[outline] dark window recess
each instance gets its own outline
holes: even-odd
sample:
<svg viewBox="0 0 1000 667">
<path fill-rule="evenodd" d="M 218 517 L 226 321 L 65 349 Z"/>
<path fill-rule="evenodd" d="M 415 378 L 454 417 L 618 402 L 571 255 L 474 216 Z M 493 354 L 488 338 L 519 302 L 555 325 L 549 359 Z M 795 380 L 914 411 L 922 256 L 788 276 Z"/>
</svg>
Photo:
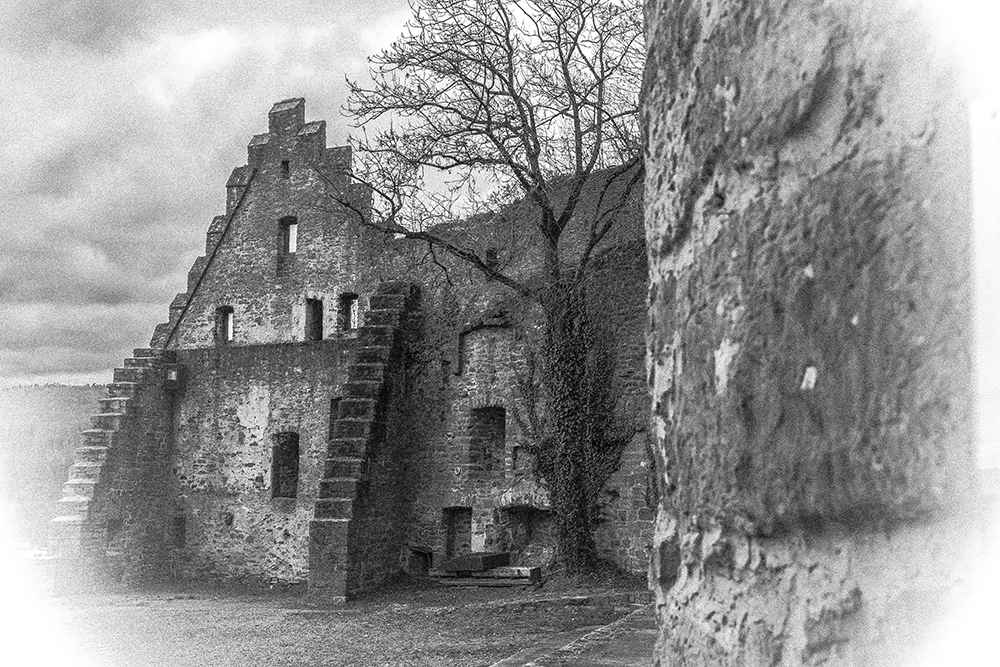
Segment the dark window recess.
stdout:
<svg viewBox="0 0 1000 667">
<path fill-rule="evenodd" d="M 289 216 L 283 218 L 279 221 L 279 225 L 277 265 L 277 271 L 278 275 L 286 275 L 293 264 L 295 254 L 297 250 L 297 218 Z"/>
<path fill-rule="evenodd" d="M 216 326 L 215 337 L 217 343 L 226 343 L 234 340 L 235 327 L 234 314 L 233 308 L 229 306 L 221 306 L 216 311 Z"/>
<path fill-rule="evenodd" d="M 443 519 L 445 531 L 445 547 L 446 557 L 450 558 L 472 552 L 471 542 L 472 530 L 472 509 L 465 507 L 453 507 L 443 509 Z"/>
<path fill-rule="evenodd" d="M 499 260 L 497 248 L 493 247 L 490 247 L 486 249 L 484 257 L 484 262 L 488 268 L 495 270 L 499 267 Z"/>
<path fill-rule="evenodd" d="M 357 294 L 349 293 L 340 295 L 338 317 L 341 330 L 346 331 L 357 329 L 360 326 L 359 321 L 359 298 Z"/>
<path fill-rule="evenodd" d="M 329 439 L 333 439 L 335 435 L 335 424 L 338 417 L 339 409 L 339 404 L 341 400 L 341 397 L 330 398 L 329 437 Z"/>
<path fill-rule="evenodd" d="M 295 498 L 297 494 L 297 488 L 299 472 L 299 437 L 297 433 L 288 432 L 275 435 L 272 456 L 272 471 L 271 478 L 272 498 Z"/>
<path fill-rule="evenodd" d="M 471 410 L 469 433 L 470 442 L 469 451 L 469 463 L 484 472 L 489 472 L 495 469 L 501 469 L 505 453 L 506 421 L 506 413 L 503 407 L 485 407 Z"/>
<path fill-rule="evenodd" d="M 174 516 L 172 523 L 172 542 L 175 548 L 184 548 L 186 545 L 186 516 Z"/>
<path fill-rule="evenodd" d="M 290 175 L 290 164 L 289 160 L 281 160 L 280 164 L 281 170 L 281 177 L 287 179 Z"/>
<path fill-rule="evenodd" d="M 119 544 L 123 534 L 123 520 L 120 518 L 113 518 L 108 520 L 107 527 L 107 543 L 109 547 L 114 547 Z"/>
<path fill-rule="evenodd" d="M 323 339 L 323 301 L 319 299 L 306 299 L 305 328 L 305 339 L 308 341 L 318 341 Z"/>
</svg>

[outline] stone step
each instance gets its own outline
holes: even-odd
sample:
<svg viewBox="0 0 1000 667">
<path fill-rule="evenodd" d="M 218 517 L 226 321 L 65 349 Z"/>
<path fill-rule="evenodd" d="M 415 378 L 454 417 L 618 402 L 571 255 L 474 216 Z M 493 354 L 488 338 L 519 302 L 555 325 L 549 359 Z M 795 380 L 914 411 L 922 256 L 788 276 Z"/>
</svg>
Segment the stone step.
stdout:
<svg viewBox="0 0 1000 667">
<path fill-rule="evenodd" d="M 363 466 L 363 462 L 360 458 L 352 457 L 340 457 L 334 456 L 327 459 L 325 463 L 324 478 L 336 478 L 351 477 L 356 478 L 360 477 Z"/>
<path fill-rule="evenodd" d="M 326 518 L 333 519 L 348 519 L 352 517 L 353 500 L 345 498 L 320 498 L 316 503 L 314 517 L 320 519 Z"/>
<path fill-rule="evenodd" d="M 340 477 L 336 478 L 328 478 L 320 480 L 320 491 L 319 496 L 322 498 L 352 498 L 356 497 L 357 489 L 360 484 L 359 480 L 353 477 Z"/>
<path fill-rule="evenodd" d="M 77 525 L 83 523 L 85 519 L 78 515 L 64 515 L 53 518 L 51 522 L 59 526 L 64 526 Z"/>
<path fill-rule="evenodd" d="M 399 326 L 402 318 L 402 311 L 397 309 L 369 309 L 365 315 L 365 325 L 383 326 L 387 326 L 395 328 Z"/>
<path fill-rule="evenodd" d="M 386 364 L 382 363 L 356 363 L 349 367 L 348 374 L 349 381 L 376 381 L 380 382 L 384 379 L 386 368 Z"/>
<path fill-rule="evenodd" d="M 66 516 L 71 515 L 86 517 L 93 498 L 86 496 L 65 496 L 57 501 L 57 505 L 61 515 Z"/>
<path fill-rule="evenodd" d="M 136 358 L 126 358 L 124 361 L 124 368 L 154 368 L 160 366 L 160 360 L 156 357 L 138 357 Z"/>
<path fill-rule="evenodd" d="M 92 461 L 78 461 L 70 466 L 70 479 L 88 479 L 97 480 L 100 476 L 101 471 L 104 463 Z"/>
<path fill-rule="evenodd" d="M 333 439 L 364 439 L 366 442 L 373 430 L 373 420 L 369 419 L 355 419 L 346 418 L 338 419 L 334 424 L 334 430 Z"/>
<path fill-rule="evenodd" d="M 118 430 L 125 416 L 125 413 L 101 413 L 90 416 L 90 421 L 94 428 L 114 431 Z"/>
<path fill-rule="evenodd" d="M 72 478 L 63 484 L 63 496 L 76 496 L 93 497 L 97 481 L 93 479 L 86 479 Z"/>
<path fill-rule="evenodd" d="M 93 462 L 100 462 L 104 460 L 109 449 L 107 446 L 99 446 L 85 445 L 77 448 L 74 453 L 78 461 Z"/>
<path fill-rule="evenodd" d="M 361 381 L 351 380 L 344 384 L 343 391 L 344 398 L 355 398 L 378 399 L 384 384 L 381 380 L 377 381 Z"/>
<path fill-rule="evenodd" d="M 377 401 L 373 399 L 346 397 L 341 399 L 339 403 L 338 420 L 343 419 L 368 419 L 372 420 L 376 417 Z"/>
<path fill-rule="evenodd" d="M 336 437 L 329 442 L 328 451 L 331 456 L 344 457 L 360 457 L 364 455 L 368 442 L 368 438 L 348 438 Z"/>
<path fill-rule="evenodd" d="M 107 447 L 112 444 L 115 430 L 104 428 L 90 428 L 81 432 L 83 446 Z"/>
<path fill-rule="evenodd" d="M 398 294 L 382 293 L 371 296 L 369 300 L 369 310 L 398 310 L 400 311 L 404 309 L 407 296 L 404 294 Z"/>
<path fill-rule="evenodd" d="M 176 360 L 176 353 L 172 350 L 166 350 L 158 348 L 138 348 L 133 350 L 133 355 L 136 357 L 151 357 L 158 358 L 165 363 L 174 363 Z"/>
<path fill-rule="evenodd" d="M 142 368 L 128 367 L 130 368 L 117 368 L 114 370 L 113 383 L 119 383 L 124 382 L 139 383 L 143 382 L 152 369 Z"/>
<path fill-rule="evenodd" d="M 385 364 L 391 355 L 391 348 L 388 346 L 382 346 L 362 345 L 357 350 L 356 362 L 359 364 Z"/>
<path fill-rule="evenodd" d="M 102 407 L 102 412 L 109 413 L 127 413 L 128 405 L 131 400 L 130 397 L 117 396 L 97 399 Z"/>
<path fill-rule="evenodd" d="M 395 338 L 396 328 L 391 326 L 376 326 L 366 325 L 359 330 L 358 339 L 360 346 L 380 346 L 388 348 L 392 346 Z"/>
<path fill-rule="evenodd" d="M 133 397 L 135 392 L 136 384 L 135 382 L 120 382 L 116 381 L 108 385 L 108 391 L 109 397 L 117 398 L 118 397 Z"/>
</svg>

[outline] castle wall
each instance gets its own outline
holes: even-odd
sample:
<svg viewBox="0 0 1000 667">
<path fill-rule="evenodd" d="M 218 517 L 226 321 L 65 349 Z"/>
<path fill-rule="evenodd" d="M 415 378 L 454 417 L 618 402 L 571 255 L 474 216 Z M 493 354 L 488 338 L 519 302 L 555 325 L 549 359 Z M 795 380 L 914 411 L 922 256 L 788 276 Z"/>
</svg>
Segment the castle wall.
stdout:
<svg viewBox="0 0 1000 667">
<path fill-rule="evenodd" d="M 475 276 L 424 301 L 428 317 L 422 358 L 425 370 L 418 389 L 427 414 L 413 423 L 426 447 L 418 456 L 413 528 L 406 545 L 444 555 L 447 550 L 448 526 L 447 511 L 457 508 L 471 508 L 471 547 L 474 551 L 511 549 L 508 521 L 510 510 L 549 511 L 548 494 L 532 475 L 530 414 L 542 401 L 530 369 L 540 342 L 539 313 L 532 305 L 513 297 L 508 289 Z M 591 293 L 593 319 L 605 346 L 613 390 L 621 395 L 619 414 L 623 429 L 634 429 L 623 452 L 621 466 L 606 485 L 603 518 L 596 537 L 600 555 L 634 573 L 647 570 L 655 498 L 649 454 L 648 395 L 645 382 L 644 345 L 646 263 L 642 241 L 625 235 L 595 261 Z M 475 412 L 484 408 L 502 408 L 505 413 L 505 441 L 488 461 L 477 453 Z M 554 551 L 532 553 L 532 565 L 545 561 Z M 528 273 L 533 269 L 527 261 L 523 267 L 511 267 Z"/>
<path fill-rule="evenodd" d="M 170 541 L 171 569 L 181 578 L 251 580 L 290 583 L 304 582 L 308 568 L 308 523 L 312 517 L 331 429 L 331 399 L 340 396 L 355 341 L 334 339 L 308 343 L 240 346 L 178 351 L 178 360 L 188 371 L 175 406 L 174 499 L 168 519 L 175 525 Z M 272 497 L 272 453 L 279 433 L 297 433 L 300 453 L 297 492 L 294 498 Z M 184 536 L 177 534 L 176 525 L 183 518 Z"/>
<path fill-rule="evenodd" d="M 657 665 L 904 664 L 930 635 L 963 578 L 973 572 L 969 545 L 976 533 L 968 499 L 975 491 L 971 343 L 969 159 L 966 107 L 952 71 L 916 11 L 899 3 L 838 2 L 758 3 L 649 0 L 646 5 L 649 58 L 644 112 L 647 131 L 646 221 L 650 263 L 649 383 L 652 392 L 658 474 L 663 500 L 658 512 L 651 576 L 660 627 Z"/>
<path fill-rule="evenodd" d="M 140 392 L 113 407 L 135 413 L 98 416 L 102 428 L 76 468 L 102 482 L 70 481 L 65 501 L 80 511 L 67 525 L 88 527 L 95 546 L 125 553 L 127 580 L 152 578 L 152 565 L 181 578 L 303 582 L 335 599 L 369 590 L 403 566 L 410 547 L 445 550 L 444 509 L 468 507 L 472 533 L 462 543 L 475 550 L 514 548 L 532 557 L 550 558 L 553 544 L 546 493 L 532 478 L 526 426 L 530 411 L 541 403 L 530 372 L 539 340 L 539 312 L 508 290 L 449 257 L 430 258 L 425 248 L 359 229 L 328 194 L 345 193 L 364 210 L 365 192 L 348 184 L 350 149 L 325 147 L 325 124 L 305 122 L 303 100 L 287 100 L 271 109 L 268 132 L 250 141 L 247 165 L 235 169 L 227 185 L 226 215 L 214 218 L 206 236 L 206 255 L 194 261 L 186 290 L 170 303 L 169 320 L 155 329 L 152 345 L 176 358 L 181 377 L 164 385 L 159 359 L 127 360 L 120 380 L 144 380 Z M 634 571 L 645 567 L 653 495 L 648 484 L 646 406 L 641 357 L 646 265 L 634 209 L 623 228 L 595 253 L 594 319 L 607 343 L 610 385 L 623 396 L 620 421 L 629 432 L 621 469 L 611 479 L 598 541 L 601 554 Z M 538 271 L 530 234 L 501 222 L 504 235 L 482 231 L 483 243 L 510 236 L 520 245 L 500 249 L 508 271 L 530 282 Z M 416 329 L 406 331 L 403 353 L 385 345 L 401 311 L 391 313 L 409 286 L 418 284 L 424 294 Z M 272 452 L 291 433 L 299 435 L 298 482 L 295 498 L 284 497 Z M 340 298 L 357 294 L 360 320 L 350 328 Z M 389 395 L 371 395 L 377 365 L 385 366 Z M 322 341 L 307 341 L 319 329 L 309 302 L 322 301 Z M 566 244 L 581 244 L 581 230 L 570 231 Z M 534 543 L 525 535 L 528 524 L 538 524 Z M 103 504 L 103 488 L 111 482 L 111 503 Z"/>
</svg>

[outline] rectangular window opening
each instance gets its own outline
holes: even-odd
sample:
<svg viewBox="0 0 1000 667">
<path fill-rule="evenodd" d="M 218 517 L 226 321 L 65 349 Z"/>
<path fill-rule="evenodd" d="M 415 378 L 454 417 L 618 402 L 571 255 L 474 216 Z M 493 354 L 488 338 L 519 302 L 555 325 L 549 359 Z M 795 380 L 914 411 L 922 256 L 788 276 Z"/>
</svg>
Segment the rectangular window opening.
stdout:
<svg viewBox="0 0 1000 667">
<path fill-rule="evenodd" d="M 297 433 L 291 432 L 277 433 L 274 437 L 274 444 L 272 452 L 271 486 L 272 498 L 295 498 L 297 494 L 297 488 L 299 473 L 299 437 Z"/>
<path fill-rule="evenodd" d="M 234 312 L 232 307 L 228 306 L 222 306 L 217 309 L 216 314 L 216 341 L 219 343 L 226 343 L 234 340 L 235 329 Z"/>
<path fill-rule="evenodd" d="M 323 301 L 320 299 L 306 299 L 305 328 L 305 339 L 308 341 L 318 341 L 323 339 Z"/>
<path fill-rule="evenodd" d="M 469 429 L 469 462 L 483 472 L 490 472 L 496 469 L 502 469 L 505 453 L 506 427 L 506 410 L 502 407 L 484 407 L 471 410 Z"/>
<path fill-rule="evenodd" d="M 354 330 L 360 327 L 359 318 L 359 298 L 357 294 L 349 293 L 340 295 L 339 306 L 339 317 L 341 330 L 346 331 Z"/>
<path fill-rule="evenodd" d="M 172 524 L 172 540 L 175 548 L 184 548 L 186 545 L 186 516 L 174 516 Z"/>
<path fill-rule="evenodd" d="M 472 509 L 468 507 L 452 507 L 443 509 L 443 519 L 445 531 L 445 551 L 446 559 L 472 552 Z"/>
<path fill-rule="evenodd" d="M 297 221 L 293 218 L 283 223 L 283 252 L 287 254 L 294 254 L 297 250 Z"/>
<path fill-rule="evenodd" d="M 280 167 L 281 165 L 281 176 L 286 179 L 290 176 L 290 160 L 281 160 Z"/>
<path fill-rule="evenodd" d="M 294 259 L 297 248 L 297 218 L 290 216 L 279 219 L 278 249 L 277 258 L 277 276 L 287 275 L 294 263 Z"/>
</svg>

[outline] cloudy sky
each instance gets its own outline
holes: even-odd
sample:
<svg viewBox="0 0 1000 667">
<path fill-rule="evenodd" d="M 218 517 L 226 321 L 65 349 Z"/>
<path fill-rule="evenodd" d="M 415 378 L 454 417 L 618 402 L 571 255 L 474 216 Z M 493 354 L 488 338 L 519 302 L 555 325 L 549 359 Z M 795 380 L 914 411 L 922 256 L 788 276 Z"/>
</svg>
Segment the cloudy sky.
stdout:
<svg viewBox="0 0 1000 667">
<path fill-rule="evenodd" d="M 165 319 L 170 298 L 185 287 L 187 270 L 203 245 L 204 233 L 213 215 L 224 213 L 224 184 L 232 168 L 246 161 L 245 145 L 253 134 L 266 131 L 266 116 L 272 102 L 291 96 L 306 96 L 309 119 L 327 119 L 329 142 L 343 142 L 347 129 L 338 111 L 344 97 L 344 78 L 365 76 L 365 58 L 398 35 L 408 12 L 405 0 L 316 0 L 250 1 L 159 0 L 5 0 L 0 6 L 0 155 L 4 167 L 0 187 L 0 384 L 47 382 L 108 382 L 110 370 L 134 347 L 147 345 L 154 324 Z"/>
</svg>

